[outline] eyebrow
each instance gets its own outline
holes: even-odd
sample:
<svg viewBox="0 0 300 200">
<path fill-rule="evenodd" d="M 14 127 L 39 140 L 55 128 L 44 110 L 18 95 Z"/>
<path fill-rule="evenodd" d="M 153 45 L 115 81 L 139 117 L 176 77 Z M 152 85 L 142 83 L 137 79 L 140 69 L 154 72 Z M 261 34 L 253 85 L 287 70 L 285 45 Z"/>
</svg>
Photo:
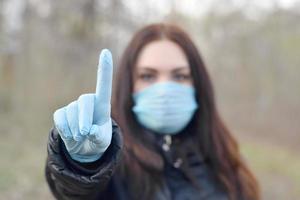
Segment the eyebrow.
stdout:
<svg viewBox="0 0 300 200">
<path fill-rule="evenodd" d="M 157 70 L 150 67 L 137 67 L 136 70 L 146 70 L 156 72 Z"/>
<path fill-rule="evenodd" d="M 137 69 L 142 70 L 147 70 L 156 72 L 158 70 L 151 68 L 153 67 L 147 66 L 140 66 L 142 67 L 137 67 Z M 189 67 L 185 67 L 179 66 L 181 67 L 178 67 L 172 70 L 172 72 L 176 72 L 187 69 L 188 71 Z"/>
<path fill-rule="evenodd" d="M 189 70 L 189 67 L 179 67 L 171 71 L 176 72 L 181 71 L 186 69 Z"/>
</svg>

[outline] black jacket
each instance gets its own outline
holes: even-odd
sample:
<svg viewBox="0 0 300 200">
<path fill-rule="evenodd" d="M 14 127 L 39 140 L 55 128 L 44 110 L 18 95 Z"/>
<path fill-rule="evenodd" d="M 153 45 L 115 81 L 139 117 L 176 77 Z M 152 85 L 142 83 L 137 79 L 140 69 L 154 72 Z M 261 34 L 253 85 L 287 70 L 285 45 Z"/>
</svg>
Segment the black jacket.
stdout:
<svg viewBox="0 0 300 200">
<path fill-rule="evenodd" d="M 93 163 L 84 164 L 74 161 L 69 155 L 55 127 L 50 132 L 47 150 L 48 154 L 45 171 L 48 184 L 53 194 L 57 199 L 88 200 L 96 199 L 99 200 L 127 200 L 132 199 L 132 194 L 126 189 L 128 184 L 130 184 L 130 177 L 126 178 L 127 181 L 121 181 L 118 171 L 118 165 L 122 164 L 121 157 L 123 143 L 121 133 L 119 128 L 115 122 L 113 122 L 113 130 L 111 143 L 109 147 L 99 160 Z M 162 151 L 164 155 L 165 161 L 164 179 L 162 188 L 154 195 L 154 200 L 227 200 L 228 198 L 225 192 L 221 190 L 204 159 L 197 158 L 190 153 L 188 161 L 191 171 L 198 181 L 201 188 L 199 189 L 195 188 L 185 176 L 180 169 L 180 161 L 173 156 L 168 155 L 168 153 Z"/>
</svg>

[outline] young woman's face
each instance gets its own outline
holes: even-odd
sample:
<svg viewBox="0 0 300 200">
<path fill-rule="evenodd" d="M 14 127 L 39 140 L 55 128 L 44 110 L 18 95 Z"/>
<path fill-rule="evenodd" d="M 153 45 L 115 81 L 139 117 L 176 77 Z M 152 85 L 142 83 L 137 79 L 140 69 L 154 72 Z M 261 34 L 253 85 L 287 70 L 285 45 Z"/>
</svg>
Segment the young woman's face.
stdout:
<svg viewBox="0 0 300 200">
<path fill-rule="evenodd" d="M 149 43 L 141 51 L 136 63 L 134 74 L 134 92 L 137 92 L 151 85 L 156 83 L 167 82 L 171 81 L 186 85 L 192 85 L 193 83 L 189 65 L 188 61 L 183 51 L 180 46 L 173 42 L 169 40 L 158 40 Z"/>
</svg>

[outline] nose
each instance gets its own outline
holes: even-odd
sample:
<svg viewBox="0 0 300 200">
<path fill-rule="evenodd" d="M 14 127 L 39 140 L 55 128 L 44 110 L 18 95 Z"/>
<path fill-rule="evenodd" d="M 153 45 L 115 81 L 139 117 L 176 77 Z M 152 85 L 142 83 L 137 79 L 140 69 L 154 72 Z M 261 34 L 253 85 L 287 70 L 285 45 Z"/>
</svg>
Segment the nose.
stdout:
<svg viewBox="0 0 300 200">
<path fill-rule="evenodd" d="M 156 82 L 157 83 L 163 83 L 172 81 L 172 80 L 169 75 L 165 74 L 161 74 L 158 78 Z"/>
</svg>

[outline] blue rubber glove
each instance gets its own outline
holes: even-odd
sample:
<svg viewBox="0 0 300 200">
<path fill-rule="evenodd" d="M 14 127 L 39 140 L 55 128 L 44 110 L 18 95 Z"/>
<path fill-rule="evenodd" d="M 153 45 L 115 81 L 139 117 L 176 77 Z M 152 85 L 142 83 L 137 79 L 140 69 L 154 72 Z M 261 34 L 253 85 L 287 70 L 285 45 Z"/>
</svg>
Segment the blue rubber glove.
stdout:
<svg viewBox="0 0 300 200">
<path fill-rule="evenodd" d="M 84 94 L 79 97 L 78 100 L 71 102 L 70 104 L 55 111 L 54 116 L 54 123 L 72 159 L 83 163 L 95 161 L 100 158 L 111 143 L 112 133 L 111 110 L 111 106 L 110 102 L 111 98 L 113 67 L 112 55 L 108 49 L 103 49 L 99 57 L 99 61 L 97 77 L 96 93 L 88 94 Z"/>
</svg>

